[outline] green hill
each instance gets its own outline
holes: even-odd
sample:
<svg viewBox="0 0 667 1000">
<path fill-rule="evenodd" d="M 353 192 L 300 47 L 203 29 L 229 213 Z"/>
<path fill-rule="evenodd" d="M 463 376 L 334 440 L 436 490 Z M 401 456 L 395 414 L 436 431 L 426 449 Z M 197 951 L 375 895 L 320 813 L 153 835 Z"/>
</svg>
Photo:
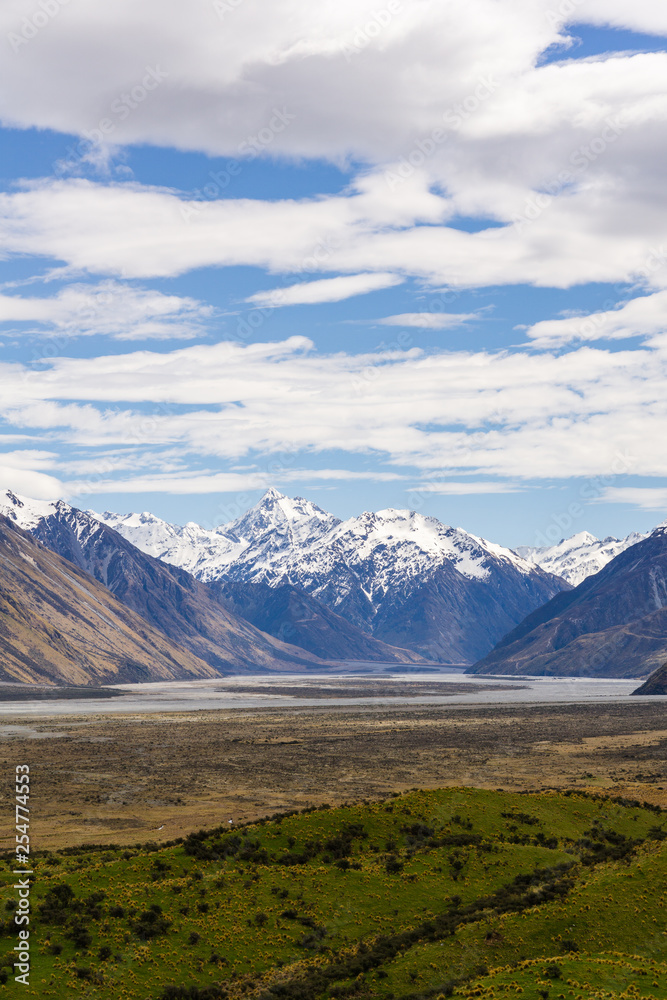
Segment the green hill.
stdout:
<svg viewBox="0 0 667 1000">
<path fill-rule="evenodd" d="M 34 946 L 31 984 L 24 996 L 213 1000 L 240 997 L 293 1000 L 344 997 L 410 998 L 450 996 L 506 998 L 523 992 L 523 1000 L 645 996 L 667 999 L 667 925 L 667 848 L 664 818 L 657 807 L 568 793 L 514 794 L 462 788 L 404 794 L 384 801 L 290 814 L 234 830 L 223 828 L 194 834 L 177 844 L 162 846 L 77 848 L 35 858 L 31 936 Z M 12 917 L 11 862 L 7 859 L 1 978 L 13 989 L 10 952 L 16 940 Z"/>
</svg>

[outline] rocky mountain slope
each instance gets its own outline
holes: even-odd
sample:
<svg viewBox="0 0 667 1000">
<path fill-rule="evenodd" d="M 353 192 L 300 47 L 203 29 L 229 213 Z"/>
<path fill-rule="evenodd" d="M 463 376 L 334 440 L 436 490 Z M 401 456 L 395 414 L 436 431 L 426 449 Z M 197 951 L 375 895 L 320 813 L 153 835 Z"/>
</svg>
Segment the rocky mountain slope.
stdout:
<svg viewBox="0 0 667 1000">
<path fill-rule="evenodd" d="M 647 679 L 640 687 L 633 691 L 633 695 L 667 695 L 667 661 L 652 674 Z"/>
<path fill-rule="evenodd" d="M 235 672 L 253 669 L 296 670 L 328 666 L 313 654 L 264 633 L 226 608 L 213 591 L 186 572 L 146 555 L 117 533 L 90 515 L 60 501 L 53 503 L 31 501 L 7 492 L 0 501 L 0 511 L 22 526 L 47 547 L 94 577 L 122 602 L 170 639 L 214 667 L 217 672 Z"/>
<path fill-rule="evenodd" d="M 244 618 L 267 634 L 297 646 L 325 659 L 406 663 L 416 664 L 425 662 L 423 657 L 412 651 L 387 644 L 363 631 L 299 588 L 284 583 L 273 587 L 263 583 L 242 583 L 220 580 L 208 583 L 218 601 L 230 611 Z"/>
<path fill-rule="evenodd" d="M 598 573 L 588 578 L 575 589 L 558 595 L 547 604 L 530 615 L 498 644 L 495 649 L 471 669 L 477 673 L 579 676 L 638 677 L 647 676 L 667 660 L 667 524 L 658 527 L 650 535 L 619 554 Z"/>
<path fill-rule="evenodd" d="M 66 683 L 79 685 L 152 680 L 197 679 L 215 676 L 215 670 L 190 652 L 174 644 L 143 618 L 126 607 L 89 575 L 41 545 L 9 519 L 0 514 L 0 680 L 28 683 Z"/>
<path fill-rule="evenodd" d="M 519 546 L 515 551 L 529 562 L 564 579 L 574 587 L 590 576 L 598 572 L 614 558 L 626 549 L 647 537 L 647 535 L 635 532 L 622 539 L 609 536 L 602 540 L 587 531 L 582 531 L 554 545 L 545 547 Z"/>
<path fill-rule="evenodd" d="M 390 509 L 341 521 L 309 501 L 285 497 L 276 490 L 269 490 L 257 505 L 240 518 L 218 529 L 205 529 L 191 523 L 179 528 L 149 514 L 96 515 L 143 551 L 185 569 L 202 581 L 296 587 L 319 601 L 355 627 L 380 640 L 442 662 L 469 663 L 488 652 L 499 639 L 529 613 L 569 585 L 526 561 L 514 552 L 414 512 Z"/>
</svg>

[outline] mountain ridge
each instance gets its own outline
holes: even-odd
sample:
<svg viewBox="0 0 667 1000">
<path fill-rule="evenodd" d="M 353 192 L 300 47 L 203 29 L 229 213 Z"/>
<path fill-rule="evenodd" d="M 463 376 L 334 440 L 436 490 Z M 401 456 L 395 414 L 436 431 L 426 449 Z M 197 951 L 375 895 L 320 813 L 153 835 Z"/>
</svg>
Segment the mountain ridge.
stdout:
<svg viewBox="0 0 667 1000">
<path fill-rule="evenodd" d="M 88 685 L 156 680 L 202 679 L 216 677 L 216 671 L 189 651 L 177 645 L 115 598 L 109 591 L 81 569 L 48 549 L 8 518 L 0 513 L 0 680 L 27 683 Z"/>
<path fill-rule="evenodd" d="M 219 673 L 255 670 L 302 670 L 332 666 L 316 656 L 262 632 L 224 607 L 207 587 L 189 574 L 141 552 L 118 533 L 90 515 L 62 501 L 35 504 L 8 491 L 0 505 L 0 513 L 8 510 L 15 523 L 29 526 L 30 534 L 45 546 L 92 576 L 122 602 L 173 641 L 210 665 Z"/>
<path fill-rule="evenodd" d="M 137 548 L 131 542 L 98 519 L 64 502 L 31 501 L 8 491 L 0 500 L 0 508 L 49 548 L 91 574 L 122 601 L 179 644 L 187 648 L 220 671 L 259 669 L 330 669 L 338 659 L 417 663 L 424 661 L 417 653 L 395 648 L 371 638 L 316 601 L 290 592 L 272 595 L 271 610 L 260 608 L 252 587 L 244 594 L 238 585 L 233 596 L 218 587 L 202 583 L 185 570 L 163 562 Z M 304 616 L 304 600 L 309 606 Z"/>
<path fill-rule="evenodd" d="M 557 595 L 549 602 L 535 611 L 502 639 L 491 652 L 472 667 L 472 672 L 481 673 L 637 677 L 647 676 L 667 659 L 667 526 L 661 525 L 643 539 L 621 552 L 595 575 L 588 577 L 575 589 Z"/>
<path fill-rule="evenodd" d="M 492 648 L 502 635 L 554 594 L 569 587 L 566 582 L 527 562 L 513 551 L 414 511 L 387 509 L 341 520 L 304 498 L 286 498 L 274 488 L 241 517 L 224 526 L 206 530 L 191 522 L 179 528 L 148 513 L 123 515 L 90 512 L 147 553 L 187 569 L 202 581 L 297 587 L 372 637 L 439 662 L 470 663 Z"/>
<path fill-rule="evenodd" d="M 627 548 L 648 537 L 648 533 L 633 532 L 621 540 L 611 535 L 601 540 L 588 531 L 583 531 L 550 546 L 539 547 L 519 546 L 514 550 L 529 562 L 561 577 L 574 586 L 603 569 L 605 565 Z"/>
</svg>

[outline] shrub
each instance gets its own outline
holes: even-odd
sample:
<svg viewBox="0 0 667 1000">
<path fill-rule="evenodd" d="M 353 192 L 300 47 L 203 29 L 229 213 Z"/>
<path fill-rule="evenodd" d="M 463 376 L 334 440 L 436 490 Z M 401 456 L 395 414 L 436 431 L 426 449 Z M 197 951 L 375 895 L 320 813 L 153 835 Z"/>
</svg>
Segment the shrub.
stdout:
<svg viewBox="0 0 667 1000">
<path fill-rule="evenodd" d="M 160 906 L 153 904 L 150 908 L 139 915 L 136 919 L 131 922 L 131 926 L 136 935 L 142 940 L 149 940 L 153 938 L 167 933 L 171 923 L 163 914 Z"/>
</svg>

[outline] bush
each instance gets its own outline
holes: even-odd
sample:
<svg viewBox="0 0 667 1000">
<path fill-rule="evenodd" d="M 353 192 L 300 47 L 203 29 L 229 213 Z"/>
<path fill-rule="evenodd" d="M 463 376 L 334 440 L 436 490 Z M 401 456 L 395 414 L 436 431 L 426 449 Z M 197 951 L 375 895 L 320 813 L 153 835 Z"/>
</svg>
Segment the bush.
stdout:
<svg viewBox="0 0 667 1000">
<path fill-rule="evenodd" d="M 136 935 L 142 940 L 148 940 L 166 933 L 171 925 L 171 922 L 163 915 L 161 907 L 154 903 L 150 908 L 139 915 L 139 917 L 131 921 L 131 926 Z"/>
</svg>

